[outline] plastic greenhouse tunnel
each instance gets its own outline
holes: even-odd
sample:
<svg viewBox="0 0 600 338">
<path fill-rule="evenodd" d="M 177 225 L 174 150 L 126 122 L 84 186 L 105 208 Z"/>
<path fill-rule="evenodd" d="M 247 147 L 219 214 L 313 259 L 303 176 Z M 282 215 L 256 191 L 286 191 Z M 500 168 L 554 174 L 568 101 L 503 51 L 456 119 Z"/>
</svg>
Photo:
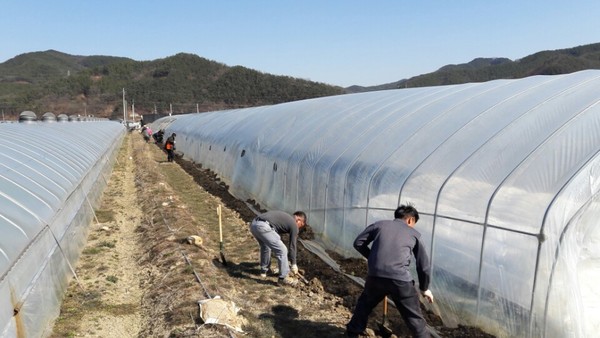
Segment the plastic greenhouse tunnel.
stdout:
<svg viewBox="0 0 600 338">
<path fill-rule="evenodd" d="M 184 158 L 200 163 L 220 176 L 230 187 L 230 192 L 242 200 L 253 199 L 268 209 L 305 210 L 320 244 L 347 257 L 360 257 L 351 245 L 356 235 L 373 221 L 392 218 L 394 209 L 401 203 L 412 203 L 422 216 L 417 227 L 427 241 L 433 269 L 432 288 L 445 319 L 467 325 L 474 325 L 497 336 L 541 337 L 591 337 L 600 330 L 600 292 L 593 286 L 600 277 L 600 206 L 598 193 L 600 184 L 600 71 L 589 70 L 566 75 L 542 76 L 457 85 L 392 90 L 335 96 L 260 107 L 165 117 L 154 122 L 151 129 L 177 134 L 177 149 Z"/>
<path fill-rule="evenodd" d="M 59 314 L 61 302 L 69 280 L 74 274 L 74 267 L 85 244 L 90 223 L 114 164 L 116 156 L 125 134 L 125 129 L 122 124 L 104 119 L 69 122 L 65 116 L 46 113 L 39 122 L 34 112 L 26 111 L 20 117 L 21 123 L 0 123 L 0 337 L 44 337 L 51 333 L 52 325 Z"/>
</svg>

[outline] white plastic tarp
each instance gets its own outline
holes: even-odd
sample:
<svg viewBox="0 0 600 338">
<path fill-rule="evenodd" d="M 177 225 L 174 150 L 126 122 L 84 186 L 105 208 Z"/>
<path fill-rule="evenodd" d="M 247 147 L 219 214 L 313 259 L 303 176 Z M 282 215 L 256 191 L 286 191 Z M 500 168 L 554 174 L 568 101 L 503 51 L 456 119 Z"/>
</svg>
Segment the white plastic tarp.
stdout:
<svg viewBox="0 0 600 338">
<path fill-rule="evenodd" d="M 68 280 L 73 274 L 72 269 L 85 242 L 88 226 L 93 214 L 93 210 L 107 181 L 119 146 L 125 133 L 124 126 L 116 122 L 105 121 L 52 123 L 48 122 L 0 123 L 0 242 L 0 337 L 32 337 L 47 336 L 57 315 Z"/>
<path fill-rule="evenodd" d="M 423 216 L 417 227 L 428 243 L 433 266 L 433 288 L 444 314 L 462 323 L 476 325 L 501 336 L 590 336 L 600 329 L 600 295 L 591 288 L 587 278 L 600 275 L 599 252 L 591 248 L 600 236 L 598 227 L 592 225 L 599 187 L 600 115 L 600 71 L 589 70 L 571 74 L 424 88 L 412 88 L 329 97 L 254 108 L 175 116 L 158 122 L 170 133 L 177 132 L 177 148 L 184 156 L 216 172 L 238 198 L 254 200 L 266 209 L 303 210 L 308 213 L 310 224 L 323 245 L 344 255 L 359 257 L 351 245 L 355 236 L 373 221 L 393 217 L 393 211 L 400 203 L 413 203 Z"/>
</svg>

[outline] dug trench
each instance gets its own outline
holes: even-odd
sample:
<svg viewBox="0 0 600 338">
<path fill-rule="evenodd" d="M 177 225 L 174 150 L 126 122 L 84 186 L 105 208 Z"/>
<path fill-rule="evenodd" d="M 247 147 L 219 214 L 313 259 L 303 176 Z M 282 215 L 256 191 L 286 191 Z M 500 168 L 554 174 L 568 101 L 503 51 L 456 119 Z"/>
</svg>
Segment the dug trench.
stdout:
<svg viewBox="0 0 600 338">
<path fill-rule="evenodd" d="M 298 264 L 308 283 L 300 283 L 295 287 L 279 287 L 274 276 L 260 277 L 258 265 L 258 244 L 249 232 L 249 224 L 260 207 L 251 201 L 241 201 L 229 194 L 227 186 L 214 173 L 178 156 L 175 162 L 167 162 L 163 149 L 152 143 L 145 143 L 140 135 L 134 132 L 127 135 L 118 159 L 131 164 L 120 174 L 130 174 L 136 189 L 123 197 L 136 206 L 125 204 L 122 213 L 134 228 L 134 238 L 121 236 L 129 222 L 114 224 L 112 219 L 101 220 L 91 229 L 87 252 L 96 252 L 88 247 L 101 248 L 98 254 L 84 254 L 76 269 L 79 279 L 71 283 L 58 322 L 54 335 L 116 337 L 114 326 L 133 311 L 138 315 L 129 318 L 135 328 L 124 336 L 135 337 L 342 337 L 362 287 L 298 244 Z M 240 310 L 237 317 L 242 333 L 222 325 L 207 324 L 202 321 L 198 302 L 218 296 L 234 303 Z M 428 323 L 439 337 L 493 337 L 476 328 L 463 326 L 446 328 L 437 316 L 423 308 Z M 361 277 L 366 276 L 366 261 L 358 259 L 345 259 L 329 251 L 344 272 Z M 390 307 L 388 315 L 391 329 L 397 337 L 411 337 L 395 308 Z M 379 329 L 383 314 L 381 305 L 370 315 L 369 326 L 373 337 L 383 336 Z M 98 212 L 102 214 L 119 204 L 115 196 L 108 196 Z M 94 318 L 95 328 L 84 327 L 89 321 L 79 319 L 76 309 L 82 309 Z M 139 302 L 123 303 L 127 290 L 139 289 Z M 216 209 L 222 205 L 222 251 L 220 245 L 219 217 Z M 299 237 L 310 240 L 313 235 L 310 226 Z M 105 299 L 104 294 L 118 294 L 120 289 L 122 299 Z M 111 177 L 109 185 L 126 186 L 123 182 Z M 131 271 L 137 278 L 119 278 Z M 121 252 L 122 247 L 132 247 L 131 251 Z M 137 209 L 138 213 L 130 214 L 128 209 Z M 221 258 L 221 253 L 226 260 L 226 266 Z"/>
</svg>

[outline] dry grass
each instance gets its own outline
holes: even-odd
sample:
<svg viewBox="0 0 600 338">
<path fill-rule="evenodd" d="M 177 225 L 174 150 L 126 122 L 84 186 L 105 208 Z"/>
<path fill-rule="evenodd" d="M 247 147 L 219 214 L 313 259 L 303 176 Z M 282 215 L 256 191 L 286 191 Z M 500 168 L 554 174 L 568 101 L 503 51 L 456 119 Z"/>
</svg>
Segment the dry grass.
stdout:
<svg viewBox="0 0 600 338">
<path fill-rule="evenodd" d="M 95 213 L 98 222 L 103 223 L 113 222 L 115 221 L 115 217 L 114 212 L 113 210 L 99 209 L 101 210 L 96 210 Z"/>
<path fill-rule="evenodd" d="M 240 314 L 245 320 L 243 337 L 342 337 L 352 307 L 360 288 L 324 265 L 320 260 L 301 248 L 298 254 L 300 268 L 305 268 L 310 284 L 292 288 L 277 287 L 275 277 L 260 278 L 258 266 L 258 245 L 249 232 L 248 223 L 253 214 L 243 203 L 225 195 L 226 189 L 217 178 L 183 162 L 167 163 L 165 154 L 156 145 L 144 143 L 140 135 L 130 134 L 121 150 L 109 185 L 97 214 L 99 224 L 93 225 L 81 260 L 77 268 L 80 283 L 71 283 L 52 337 L 234 337 L 239 335 L 221 326 L 204 325 L 199 317 L 198 301 L 217 296 L 234 302 L 241 310 Z M 219 205 L 223 205 L 222 216 L 224 251 L 228 264 L 224 267 L 219 256 L 219 224 L 216 210 Z M 204 243 L 199 247 L 187 243 L 186 238 L 192 235 L 200 236 Z M 134 325 L 136 330 L 116 332 L 113 328 Z M 198 184 L 206 179 L 214 188 L 209 192 Z"/>
</svg>

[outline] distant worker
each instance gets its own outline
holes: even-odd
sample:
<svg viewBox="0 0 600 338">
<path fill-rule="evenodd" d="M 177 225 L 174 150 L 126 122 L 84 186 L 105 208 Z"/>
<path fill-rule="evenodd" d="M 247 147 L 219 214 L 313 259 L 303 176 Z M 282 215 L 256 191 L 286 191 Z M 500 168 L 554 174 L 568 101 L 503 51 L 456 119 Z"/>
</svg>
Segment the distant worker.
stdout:
<svg viewBox="0 0 600 338">
<path fill-rule="evenodd" d="M 361 253 L 368 261 L 368 273 L 363 292 L 359 297 L 352 317 L 347 326 L 347 337 L 358 337 L 366 330 L 368 318 L 374 307 L 380 303 L 386 296 L 390 296 L 414 337 L 430 337 L 429 333 L 426 327 L 426 322 L 421 312 L 419 296 L 414 284 L 414 280 L 409 269 L 411 258 L 414 254 L 419 284 L 419 288 L 423 296 L 432 304 L 433 296 L 429 289 L 430 277 L 430 262 L 420 233 L 413 228 L 419 219 L 418 211 L 412 205 L 400 205 L 394 212 L 395 219 L 379 221 L 370 225 L 357 236 L 353 244 L 355 249 Z"/>
<path fill-rule="evenodd" d="M 176 148 L 175 146 L 176 140 L 175 142 L 176 133 L 172 133 L 170 137 L 169 136 L 165 142 L 165 146 L 164 147 L 167 153 L 167 161 L 169 162 L 173 162 L 174 158 L 174 152 Z"/>
<path fill-rule="evenodd" d="M 266 277 L 269 272 L 278 276 L 278 284 L 293 286 L 297 285 L 297 280 L 289 277 L 290 267 L 288 261 L 288 255 L 291 262 L 291 271 L 295 276 L 299 272 L 296 259 L 297 253 L 297 241 L 299 232 L 306 224 L 306 214 L 301 211 L 297 211 L 292 215 L 282 211 L 269 211 L 259 215 L 251 222 L 250 229 L 252 234 L 258 242 L 260 247 L 260 265 L 261 277 Z M 289 234 L 289 251 L 282 241 L 280 235 L 285 233 Z M 275 268 L 271 268 L 271 252 L 273 252 L 279 265 Z"/>
<path fill-rule="evenodd" d="M 147 141 L 148 143 L 151 137 L 152 137 L 153 133 L 152 129 L 149 127 L 147 127 L 148 134 L 149 136 Z"/>
<path fill-rule="evenodd" d="M 164 130 L 162 129 L 159 130 L 159 131 L 153 134 L 152 135 L 156 143 L 162 143 L 163 141 Z"/>
<path fill-rule="evenodd" d="M 148 143 L 152 134 L 151 129 L 148 127 L 144 126 L 143 128 L 142 126 L 141 132 L 143 137 L 146 142 L 147 143 Z"/>
</svg>

